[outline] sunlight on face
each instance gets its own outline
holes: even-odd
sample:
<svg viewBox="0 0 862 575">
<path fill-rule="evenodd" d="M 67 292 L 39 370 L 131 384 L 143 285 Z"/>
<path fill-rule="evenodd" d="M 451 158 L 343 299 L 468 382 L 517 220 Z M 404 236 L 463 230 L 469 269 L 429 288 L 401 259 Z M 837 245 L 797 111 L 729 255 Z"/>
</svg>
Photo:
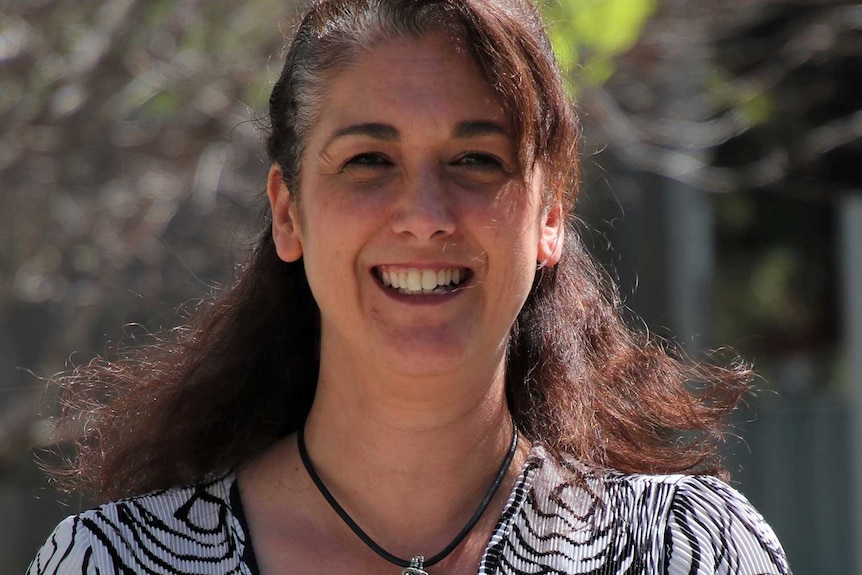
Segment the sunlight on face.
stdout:
<svg viewBox="0 0 862 575">
<path fill-rule="evenodd" d="M 503 363 L 507 334 L 531 287 L 538 260 L 549 260 L 543 240 L 557 225 L 542 207 L 540 172 L 526 179 L 519 173 L 514 138 L 499 101 L 459 42 L 436 32 L 417 39 L 391 39 L 367 53 L 360 61 L 334 77 L 302 157 L 301 202 L 274 200 L 274 233 L 281 257 L 290 261 L 302 256 L 310 285 L 321 310 L 323 370 L 328 358 L 338 358 L 339 365 L 361 362 L 363 368 L 392 370 L 401 374 L 432 375 L 459 369 L 499 371 Z"/>
</svg>

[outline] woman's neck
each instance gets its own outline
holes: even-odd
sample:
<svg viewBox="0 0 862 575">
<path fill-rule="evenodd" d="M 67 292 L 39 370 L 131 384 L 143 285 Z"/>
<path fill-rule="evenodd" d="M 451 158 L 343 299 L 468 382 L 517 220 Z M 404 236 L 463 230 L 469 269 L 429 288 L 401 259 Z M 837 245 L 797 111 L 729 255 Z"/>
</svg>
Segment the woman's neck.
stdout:
<svg viewBox="0 0 862 575">
<path fill-rule="evenodd" d="M 407 560 L 419 554 L 431 557 L 444 549 L 466 524 L 487 493 L 511 443 L 512 423 L 505 399 L 503 374 L 439 379 L 365 379 L 360 370 L 338 374 L 323 368 L 313 406 L 304 429 L 308 456 L 324 484 L 359 527 L 387 551 Z M 380 557 L 356 536 L 319 493 L 299 458 L 296 435 L 289 436 L 239 469 L 240 488 L 261 573 L 320 573 L 321 567 L 350 565 L 353 573 L 397 573 L 399 569 Z M 522 439 L 497 493 L 475 527 L 453 553 L 429 571 L 454 575 L 474 574 L 529 451 L 528 442 Z"/>
<path fill-rule="evenodd" d="M 395 554 L 435 553 L 444 547 L 469 519 L 489 488 L 510 444 L 512 425 L 506 402 L 502 372 L 481 379 L 485 385 L 478 385 L 476 380 L 398 381 L 394 378 L 371 382 L 354 377 L 349 380 L 331 378 L 324 369 L 304 432 L 310 458 L 326 486 L 357 523 L 382 545 Z M 522 452 L 508 473 L 516 473 L 523 459 Z"/>
</svg>

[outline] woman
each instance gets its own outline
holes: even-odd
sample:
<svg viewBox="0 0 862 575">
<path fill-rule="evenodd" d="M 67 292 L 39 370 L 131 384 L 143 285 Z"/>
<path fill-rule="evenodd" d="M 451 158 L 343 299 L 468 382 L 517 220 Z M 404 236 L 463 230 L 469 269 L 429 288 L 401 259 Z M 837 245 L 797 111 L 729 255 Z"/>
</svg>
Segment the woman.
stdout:
<svg viewBox="0 0 862 575">
<path fill-rule="evenodd" d="M 577 130 L 547 38 L 532 5 L 520 0 L 323 0 L 310 7 L 289 46 L 285 66 L 270 98 L 269 175 L 267 189 L 272 214 L 257 250 L 235 287 L 218 298 L 175 343 L 159 343 L 122 362 L 89 366 L 67 382 L 73 391 L 107 384 L 114 401 L 93 409 L 75 472 L 108 503 L 62 522 L 34 560 L 29 573 L 294 574 L 340 571 L 371 573 L 789 573 L 781 548 L 768 526 L 741 496 L 719 480 L 714 451 L 721 420 L 747 388 L 748 371 L 686 364 L 629 332 L 567 220 L 577 188 Z M 704 391 L 690 391 L 688 381 L 706 382 Z"/>
</svg>

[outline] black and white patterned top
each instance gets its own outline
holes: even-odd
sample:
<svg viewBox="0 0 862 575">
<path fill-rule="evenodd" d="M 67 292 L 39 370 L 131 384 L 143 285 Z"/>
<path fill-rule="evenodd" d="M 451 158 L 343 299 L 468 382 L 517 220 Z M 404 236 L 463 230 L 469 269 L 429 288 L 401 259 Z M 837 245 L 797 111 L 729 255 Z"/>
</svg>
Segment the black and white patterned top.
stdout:
<svg viewBox="0 0 862 575">
<path fill-rule="evenodd" d="M 784 575 L 790 573 L 783 551 L 771 528 L 741 494 L 714 477 L 675 475 L 638 475 L 615 473 L 576 473 L 577 465 L 559 464 L 537 445 L 520 474 L 479 566 L 478 575 L 540 574 L 643 575 Z M 157 574 L 162 575 L 258 575 L 258 571 L 233 473 L 211 482 L 189 487 L 172 489 L 110 503 L 66 519 L 54 531 L 31 564 L 27 575 Z"/>
</svg>

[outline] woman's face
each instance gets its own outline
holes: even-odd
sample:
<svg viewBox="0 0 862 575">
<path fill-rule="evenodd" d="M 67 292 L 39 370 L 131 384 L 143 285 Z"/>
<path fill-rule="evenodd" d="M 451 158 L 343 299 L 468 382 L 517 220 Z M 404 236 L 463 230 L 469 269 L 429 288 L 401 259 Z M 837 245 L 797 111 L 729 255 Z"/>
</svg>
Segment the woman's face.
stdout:
<svg viewBox="0 0 862 575">
<path fill-rule="evenodd" d="M 275 166 L 270 174 L 269 193 L 273 208 L 274 236 L 280 257 L 288 262 L 303 257 L 308 280 L 321 314 L 321 368 L 330 361 L 418 376 L 488 369 L 502 370 L 508 333 L 530 289 L 538 261 L 552 266 L 558 259 L 561 237 L 559 208 L 546 209 L 542 200 L 542 179 L 539 169 L 525 177 L 517 171 L 515 142 L 499 101 L 461 45 L 443 34 L 429 34 L 417 40 L 401 38 L 385 41 L 333 78 L 301 158 L 300 200 L 294 203 Z"/>
</svg>

